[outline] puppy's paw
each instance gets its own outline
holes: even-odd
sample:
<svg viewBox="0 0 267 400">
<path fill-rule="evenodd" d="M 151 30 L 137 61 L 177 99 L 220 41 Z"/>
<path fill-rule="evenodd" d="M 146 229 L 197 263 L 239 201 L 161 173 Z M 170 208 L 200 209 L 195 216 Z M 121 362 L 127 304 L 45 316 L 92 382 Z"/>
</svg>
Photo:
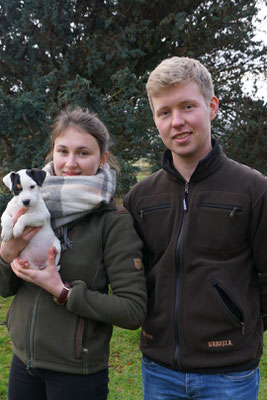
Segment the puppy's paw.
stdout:
<svg viewBox="0 0 267 400">
<path fill-rule="evenodd" d="M 58 265 L 56 267 L 57 271 L 59 271 L 61 267 L 62 266 Z"/>
<path fill-rule="evenodd" d="M 21 225 L 17 223 L 13 228 L 13 234 L 14 238 L 17 238 L 21 236 L 23 232 L 24 228 L 24 225 Z"/>
<path fill-rule="evenodd" d="M 6 242 L 10 240 L 12 237 L 12 235 L 13 227 L 9 228 L 3 228 L 1 233 L 1 237 L 2 241 Z"/>
</svg>

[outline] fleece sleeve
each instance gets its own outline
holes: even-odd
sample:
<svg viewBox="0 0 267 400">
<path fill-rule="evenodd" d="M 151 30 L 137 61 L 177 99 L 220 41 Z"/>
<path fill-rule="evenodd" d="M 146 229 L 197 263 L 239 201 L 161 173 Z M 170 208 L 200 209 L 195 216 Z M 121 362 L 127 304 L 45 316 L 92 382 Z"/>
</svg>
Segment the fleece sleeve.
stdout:
<svg viewBox="0 0 267 400">
<path fill-rule="evenodd" d="M 97 291 L 92 291 L 87 289 L 85 282 L 79 281 L 72 282 L 73 288 L 67 306 L 68 310 L 84 317 L 122 327 L 128 329 L 137 329 L 143 322 L 146 312 L 146 304 L 147 300 L 146 289 L 142 260 L 142 244 L 134 229 L 132 217 L 126 212 L 114 215 L 105 228 L 104 237 L 104 262 L 112 294 L 101 293 Z"/>
</svg>

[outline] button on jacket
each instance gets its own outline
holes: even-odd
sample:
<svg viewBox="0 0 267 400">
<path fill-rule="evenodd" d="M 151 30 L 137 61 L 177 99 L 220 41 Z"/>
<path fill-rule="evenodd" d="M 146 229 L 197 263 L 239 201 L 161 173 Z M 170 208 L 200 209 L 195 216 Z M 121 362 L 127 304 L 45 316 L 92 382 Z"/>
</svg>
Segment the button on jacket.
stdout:
<svg viewBox="0 0 267 400">
<path fill-rule="evenodd" d="M 171 152 L 166 150 L 163 160 L 163 168 L 137 184 L 126 197 L 125 205 L 134 218 L 136 228 L 144 244 L 144 261 L 148 294 L 148 311 L 141 335 L 141 349 L 145 356 L 169 368 L 191 372 L 215 372 L 248 369 L 258 365 L 262 353 L 264 321 L 267 329 L 267 179 L 260 173 L 226 157 L 217 142 L 213 140 L 213 150 L 200 162 L 187 183 L 173 166 Z"/>
</svg>

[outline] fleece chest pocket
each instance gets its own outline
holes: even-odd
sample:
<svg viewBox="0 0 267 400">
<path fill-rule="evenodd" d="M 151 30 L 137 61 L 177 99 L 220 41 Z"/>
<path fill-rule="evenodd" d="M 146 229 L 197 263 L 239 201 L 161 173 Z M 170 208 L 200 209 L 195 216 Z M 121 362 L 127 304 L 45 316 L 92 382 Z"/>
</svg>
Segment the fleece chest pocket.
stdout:
<svg viewBox="0 0 267 400">
<path fill-rule="evenodd" d="M 139 229 L 141 229 L 142 236 L 146 244 L 149 248 L 154 254 L 162 254 L 165 250 L 169 244 L 173 229 L 173 223 L 174 225 L 172 210 L 173 210 L 171 198 L 167 197 L 156 196 L 152 196 L 148 199 L 146 196 L 145 201 L 140 201 L 137 208 L 138 212 L 137 218 L 138 220 Z"/>
<path fill-rule="evenodd" d="M 250 202 L 248 196 L 243 194 L 235 193 L 213 192 L 212 191 L 202 192 L 197 194 L 196 199 L 191 226 L 191 243 L 199 248 L 206 249 L 213 251 L 237 251 L 245 246 L 248 240 L 249 218 Z"/>
</svg>

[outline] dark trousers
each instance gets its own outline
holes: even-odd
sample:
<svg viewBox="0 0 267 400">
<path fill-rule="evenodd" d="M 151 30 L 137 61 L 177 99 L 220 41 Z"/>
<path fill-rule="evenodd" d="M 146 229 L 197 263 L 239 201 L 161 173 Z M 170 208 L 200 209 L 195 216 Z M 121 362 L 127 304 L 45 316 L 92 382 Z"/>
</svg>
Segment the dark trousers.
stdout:
<svg viewBox="0 0 267 400">
<path fill-rule="evenodd" d="M 108 395 L 108 369 L 89 375 L 81 375 L 62 373 L 44 369 L 31 369 L 30 374 L 23 363 L 15 356 L 13 356 L 10 372 L 9 380 L 8 395 L 8 400 L 95 400 L 106 400 Z"/>
</svg>

